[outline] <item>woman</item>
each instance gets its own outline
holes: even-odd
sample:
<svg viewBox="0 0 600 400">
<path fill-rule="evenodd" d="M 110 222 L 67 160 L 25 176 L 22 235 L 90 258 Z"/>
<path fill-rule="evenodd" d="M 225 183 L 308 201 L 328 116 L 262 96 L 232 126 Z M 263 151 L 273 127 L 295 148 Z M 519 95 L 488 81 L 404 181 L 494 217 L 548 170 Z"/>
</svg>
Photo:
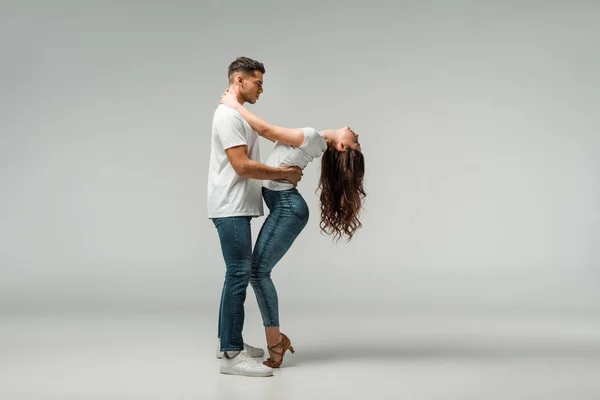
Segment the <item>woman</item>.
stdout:
<svg viewBox="0 0 600 400">
<path fill-rule="evenodd" d="M 349 241 L 360 227 L 359 214 L 366 193 L 363 188 L 364 168 L 364 159 L 357 135 L 348 127 L 317 132 L 314 128 L 289 129 L 268 124 L 241 105 L 233 92 L 225 91 L 220 103 L 235 109 L 259 135 L 276 143 L 264 164 L 275 167 L 296 166 L 303 169 L 315 158 L 322 156 L 319 186 L 321 207 L 320 227 L 322 232 L 333 235 L 335 241 L 344 237 Z M 272 269 L 288 250 L 307 223 L 309 216 L 308 205 L 293 184 L 282 181 L 263 181 L 263 197 L 270 211 L 260 231 L 253 252 L 251 284 L 255 293 L 265 328 L 267 343 L 270 357 L 263 364 L 276 369 L 281 365 L 286 350 L 294 351 L 289 338 L 280 332 L 279 324 L 277 292 L 270 276 Z"/>
</svg>

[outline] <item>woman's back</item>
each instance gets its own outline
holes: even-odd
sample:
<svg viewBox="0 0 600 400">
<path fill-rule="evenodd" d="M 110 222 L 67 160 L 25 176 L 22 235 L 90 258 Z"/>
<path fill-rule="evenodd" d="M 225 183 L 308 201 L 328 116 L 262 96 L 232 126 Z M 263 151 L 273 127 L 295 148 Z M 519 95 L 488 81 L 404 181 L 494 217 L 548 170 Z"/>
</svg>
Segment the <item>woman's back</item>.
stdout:
<svg viewBox="0 0 600 400">
<path fill-rule="evenodd" d="M 302 145 L 298 147 L 286 145 L 279 142 L 275 143 L 265 163 L 266 165 L 274 167 L 297 166 L 303 169 L 315 158 L 320 157 L 327 148 L 327 144 L 324 137 L 317 131 L 313 128 L 302 128 L 304 135 L 304 141 Z M 286 190 L 295 187 L 288 182 L 272 181 L 263 181 L 263 186 L 271 190 Z"/>
</svg>

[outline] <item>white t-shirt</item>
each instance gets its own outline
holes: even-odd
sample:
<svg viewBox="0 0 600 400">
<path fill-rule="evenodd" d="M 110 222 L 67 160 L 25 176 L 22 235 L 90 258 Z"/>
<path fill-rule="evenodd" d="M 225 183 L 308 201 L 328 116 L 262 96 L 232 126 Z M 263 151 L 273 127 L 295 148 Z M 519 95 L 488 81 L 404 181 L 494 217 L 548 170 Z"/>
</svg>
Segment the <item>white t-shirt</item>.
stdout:
<svg viewBox="0 0 600 400">
<path fill-rule="evenodd" d="M 240 113 L 222 104 L 216 108 L 213 118 L 207 190 L 207 198 L 208 218 L 243 216 L 251 216 L 255 217 L 263 215 L 263 203 L 261 189 L 261 181 L 240 177 L 233 168 L 225 152 L 229 148 L 241 145 L 247 145 L 249 159 L 260 162 L 258 135 L 242 117 Z"/>
<path fill-rule="evenodd" d="M 304 140 L 302 145 L 298 147 L 286 145 L 279 142 L 275 143 L 272 150 L 264 164 L 274 167 L 297 166 L 303 169 L 315 158 L 319 157 L 324 153 L 327 148 L 327 144 L 324 137 L 313 128 L 302 128 L 304 135 Z M 279 191 L 289 189 L 295 187 L 288 182 L 270 181 L 266 180 L 261 184 L 267 189 Z"/>
</svg>

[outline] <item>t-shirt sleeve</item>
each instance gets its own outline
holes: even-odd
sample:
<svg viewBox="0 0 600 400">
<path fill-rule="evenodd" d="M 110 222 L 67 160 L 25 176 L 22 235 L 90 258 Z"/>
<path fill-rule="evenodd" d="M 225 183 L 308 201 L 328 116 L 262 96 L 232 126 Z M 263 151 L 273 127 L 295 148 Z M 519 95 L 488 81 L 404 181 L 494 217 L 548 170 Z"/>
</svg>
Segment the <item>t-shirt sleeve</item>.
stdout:
<svg viewBox="0 0 600 400">
<path fill-rule="evenodd" d="M 242 120 L 232 115 L 230 115 L 223 118 L 217 128 L 217 134 L 220 140 L 224 150 L 237 146 L 244 145 L 248 145 L 244 127 Z"/>
<path fill-rule="evenodd" d="M 318 157 L 322 154 L 322 150 L 321 143 L 324 139 L 321 136 L 318 131 L 313 128 L 308 127 L 306 128 L 301 128 L 304 134 L 304 139 L 303 144 L 299 147 L 304 150 L 313 157 Z"/>
</svg>

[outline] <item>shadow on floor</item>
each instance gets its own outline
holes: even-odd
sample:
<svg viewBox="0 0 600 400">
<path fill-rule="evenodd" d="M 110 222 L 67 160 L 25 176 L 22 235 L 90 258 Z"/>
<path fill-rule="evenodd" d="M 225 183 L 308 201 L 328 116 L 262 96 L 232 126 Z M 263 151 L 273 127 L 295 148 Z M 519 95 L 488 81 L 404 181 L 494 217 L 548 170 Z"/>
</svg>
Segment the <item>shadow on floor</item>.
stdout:
<svg viewBox="0 0 600 400">
<path fill-rule="evenodd" d="M 286 366 L 314 363 L 323 363 L 347 360 L 375 360 L 430 359 L 450 360 L 471 359 L 600 359 L 600 342 L 596 343 L 503 343 L 499 342 L 480 344 L 476 343 L 434 344 L 366 344 L 362 343 L 338 345 L 334 344 L 330 346 L 319 344 L 319 346 L 306 347 L 295 345 L 296 354 L 286 353 L 285 360 Z"/>
</svg>

